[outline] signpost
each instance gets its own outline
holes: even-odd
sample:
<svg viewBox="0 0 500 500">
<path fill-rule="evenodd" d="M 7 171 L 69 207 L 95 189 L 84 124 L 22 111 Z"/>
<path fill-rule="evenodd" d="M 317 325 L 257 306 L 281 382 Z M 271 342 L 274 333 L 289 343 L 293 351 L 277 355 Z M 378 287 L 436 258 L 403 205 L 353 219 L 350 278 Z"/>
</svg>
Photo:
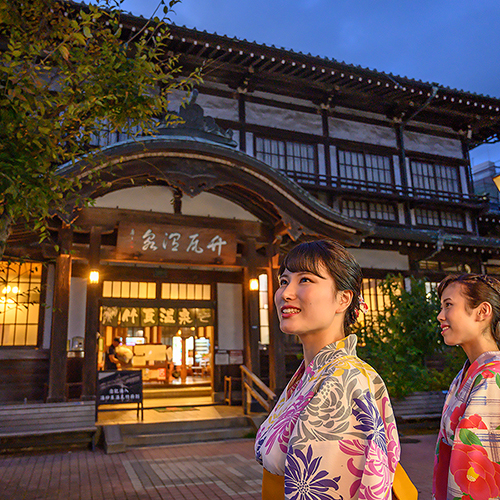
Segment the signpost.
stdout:
<svg viewBox="0 0 500 500">
<path fill-rule="evenodd" d="M 96 410 L 101 405 L 111 405 L 137 403 L 137 417 L 139 417 L 139 408 L 141 411 L 141 420 L 143 420 L 143 395 L 142 370 L 122 370 L 120 371 L 99 371 L 98 376 Z M 117 411 L 113 409 L 100 410 L 103 411 Z"/>
</svg>

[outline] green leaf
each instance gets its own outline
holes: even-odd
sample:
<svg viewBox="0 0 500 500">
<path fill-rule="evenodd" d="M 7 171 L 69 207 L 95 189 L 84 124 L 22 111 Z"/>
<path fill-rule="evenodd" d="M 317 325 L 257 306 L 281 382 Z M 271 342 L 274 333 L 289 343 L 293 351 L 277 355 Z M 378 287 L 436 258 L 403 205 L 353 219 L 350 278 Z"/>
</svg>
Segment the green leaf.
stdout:
<svg viewBox="0 0 500 500">
<path fill-rule="evenodd" d="M 461 429 L 459 435 L 460 439 L 464 444 L 469 445 L 476 445 L 483 446 L 477 435 L 468 429 Z"/>
<path fill-rule="evenodd" d="M 67 47 L 63 45 L 62 44 L 59 48 L 59 51 L 64 59 L 67 60 L 69 59 L 69 51 Z"/>
<path fill-rule="evenodd" d="M 496 374 L 495 379 L 497 385 L 500 389 L 500 374 Z"/>
</svg>

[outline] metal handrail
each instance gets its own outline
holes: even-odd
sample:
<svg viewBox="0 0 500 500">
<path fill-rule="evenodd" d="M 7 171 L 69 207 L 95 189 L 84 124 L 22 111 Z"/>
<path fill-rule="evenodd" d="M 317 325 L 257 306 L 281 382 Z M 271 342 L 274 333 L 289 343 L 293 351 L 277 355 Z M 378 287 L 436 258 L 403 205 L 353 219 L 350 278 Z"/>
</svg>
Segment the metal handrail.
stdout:
<svg viewBox="0 0 500 500">
<path fill-rule="evenodd" d="M 244 414 L 250 413 L 250 408 L 253 398 L 269 413 L 273 407 L 277 397 L 275 393 L 269 388 L 253 373 L 244 365 L 240 365 L 240 368 L 242 376 L 242 402 L 244 410 Z M 254 384 L 262 391 L 263 395 L 255 389 Z"/>
</svg>

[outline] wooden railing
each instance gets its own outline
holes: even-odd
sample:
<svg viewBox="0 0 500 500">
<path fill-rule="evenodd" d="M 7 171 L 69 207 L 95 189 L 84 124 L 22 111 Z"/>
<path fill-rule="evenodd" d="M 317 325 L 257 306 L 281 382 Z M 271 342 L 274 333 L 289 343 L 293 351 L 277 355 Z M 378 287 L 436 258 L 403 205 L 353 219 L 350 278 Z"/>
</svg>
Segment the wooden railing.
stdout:
<svg viewBox="0 0 500 500">
<path fill-rule="evenodd" d="M 269 388 L 254 374 L 245 366 L 241 364 L 240 368 L 242 377 L 242 402 L 244 410 L 244 414 L 249 414 L 252 401 L 254 399 L 269 413 L 273 407 L 276 400 L 276 394 Z"/>
</svg>

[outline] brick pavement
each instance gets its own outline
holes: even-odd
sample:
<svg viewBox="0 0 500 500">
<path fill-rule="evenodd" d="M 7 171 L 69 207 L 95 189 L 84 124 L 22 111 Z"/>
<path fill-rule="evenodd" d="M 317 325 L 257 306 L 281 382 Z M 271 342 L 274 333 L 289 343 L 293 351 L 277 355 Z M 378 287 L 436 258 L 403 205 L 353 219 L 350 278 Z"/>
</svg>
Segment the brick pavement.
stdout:
<svg viewBox="0 0 500 500">
<path fill-rule="evenodd" d="M 253 440 L 243 439 L 231 441 L 204 443 L 136 449 L 121 454 L 107 455 L 100 449 L 95 451 L 77 450 L 70 452 L 45 453 L 0 456 L 0 500 L 206 500 L 260 500 L 261 467 L 254 461 Z M 425 436 L 414 436 L 419 443 L 403 443 L 402 463 L 419 489 L 419 500 L 430 500 L 433 452 L 435 435 Z"/>
</svg>

